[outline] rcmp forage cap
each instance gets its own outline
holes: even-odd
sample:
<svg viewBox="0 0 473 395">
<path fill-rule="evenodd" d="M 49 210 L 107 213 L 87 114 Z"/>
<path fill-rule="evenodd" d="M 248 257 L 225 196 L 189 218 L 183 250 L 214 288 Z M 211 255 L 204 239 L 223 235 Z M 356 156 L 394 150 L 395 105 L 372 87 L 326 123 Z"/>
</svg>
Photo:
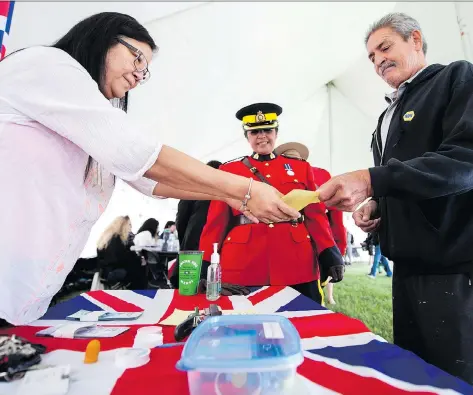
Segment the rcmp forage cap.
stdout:
<svg viewBox="0 0 473 395">
<path fill-rule="evenodd" d="M 245 134 L 249 131 L 253 130 L 274 129 L 278 128 L 279 124 L 278 121 L 278 117 L 282 112 L 282 108 L 276 104 L 270 103 L 255 103 L 242 108 L 236 114 L 236 118 L 242 121 Z"/>
</svg>

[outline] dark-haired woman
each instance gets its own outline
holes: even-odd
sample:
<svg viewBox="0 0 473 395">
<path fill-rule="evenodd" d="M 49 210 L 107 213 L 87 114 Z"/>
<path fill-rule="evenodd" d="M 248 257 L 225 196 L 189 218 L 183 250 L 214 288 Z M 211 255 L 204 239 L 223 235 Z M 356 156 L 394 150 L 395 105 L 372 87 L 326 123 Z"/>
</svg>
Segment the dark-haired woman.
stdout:
<svg viewBox="0 0 473 395">
<path fill-rule="evenodd" d="M 278 192 L 264 184 L 218 171 L 169 147 L 163 145 L 155 138 L 158 133 L 126 115 L 127 92 L 150 79 L 149 65 L 157 46 L 145 28 L 132 17 L 117 13 L 100 13 L 81 21 L 53 46 L 27 48 L 11 54 L 0 62 L 0 182 L 2 186 L 0 205 L 3 209 L 1 223 L 5 233 L 0 239 L 0 318 L 16 325 L 34 321 L 44 314 L 53 296 L 60 288 L 84 247 L 92 227 L 106 207 L 113 191 L 117 176 L 145 194 L 178 198 L 225 200 L 248 214 L 249 210 L 262 221 L 277 221 L 299 216 L 296 212 L 283 203 Z M 25 228 L 32 234 L 25 247 L 22 235 Z M 118 101 L 118 108 L 112 105 L 113 100 Z"/>
<path fill-rule="evenodd" d="M 158 239 L 159 233 L 159 221 L 153 218 L 148 218 L 142 225 L 138 231 L 134 238 L 134 246 L 152 246 L 156 244 Z"/>
</svg>

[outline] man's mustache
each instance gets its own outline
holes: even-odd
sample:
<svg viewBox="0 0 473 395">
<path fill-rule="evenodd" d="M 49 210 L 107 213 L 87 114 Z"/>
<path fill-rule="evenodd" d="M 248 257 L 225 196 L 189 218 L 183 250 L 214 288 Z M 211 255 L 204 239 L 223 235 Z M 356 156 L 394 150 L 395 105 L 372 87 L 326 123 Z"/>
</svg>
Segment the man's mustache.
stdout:
<svg viewBox="0 0 473 395">
<path fill-rule="evenodd" d="M 384 72 L 387 68 L 392 66 L 396 66 L 396 63 L 391 61 L 387 61 L 381 65 L 379 69 L 381 74 L 384 74 Z"/>
</svg>

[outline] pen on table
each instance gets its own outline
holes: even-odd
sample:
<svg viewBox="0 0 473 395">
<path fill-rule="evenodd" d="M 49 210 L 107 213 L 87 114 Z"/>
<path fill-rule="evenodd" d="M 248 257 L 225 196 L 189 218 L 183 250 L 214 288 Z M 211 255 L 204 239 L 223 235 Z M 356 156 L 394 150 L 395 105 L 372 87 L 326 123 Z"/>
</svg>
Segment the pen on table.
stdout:
<svg viewBox="0 0 473 395">
<path fill-rule="evenodd" d="M 177 342 L 175 343 L 166 343 L 158 346 L 155 348 L 167 348 L 177 346 L 184 346 L 185 344 L 185 342 Z"/>
</svg>

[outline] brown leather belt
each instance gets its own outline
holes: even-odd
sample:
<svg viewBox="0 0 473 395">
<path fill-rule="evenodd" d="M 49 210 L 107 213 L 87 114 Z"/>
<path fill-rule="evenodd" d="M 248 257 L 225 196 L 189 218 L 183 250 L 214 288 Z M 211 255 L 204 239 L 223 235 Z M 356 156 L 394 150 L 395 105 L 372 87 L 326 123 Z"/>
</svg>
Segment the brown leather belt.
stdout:
<svg viewBox="0 0 473 395">
<path fill-rule="evenodd" d="M 246 217 L 247 216 L 241 215 L 237 215 L 239 216 L 234 216 L 232 220 L 235 226 L 242 225 L 253 224 L 255 223 Z M 305 218 L 302 214 L 301 217 L 297 219 L 288 221 L 282 221 L 273 223 L 267 225 L 277 225 L 283 223 L 289 223 L 294 225 L 303 223 Z"/>
</svg>

